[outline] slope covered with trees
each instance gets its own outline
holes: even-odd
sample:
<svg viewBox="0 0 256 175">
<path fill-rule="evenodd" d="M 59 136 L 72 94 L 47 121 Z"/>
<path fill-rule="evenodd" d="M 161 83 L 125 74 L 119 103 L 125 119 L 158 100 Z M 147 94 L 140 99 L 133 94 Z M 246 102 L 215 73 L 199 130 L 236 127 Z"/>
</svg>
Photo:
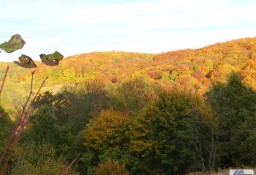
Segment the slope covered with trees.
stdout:
<svg viewBox="0 0 256 175">
<path fill-rule="evenodd" d="M 134 93 L 131 99 L 120 100 L 118 97 L 122 92 L 110 94 L 98 83 L 90 82 L 94 88 L 89 90 L 88 86 L 67 89 L 55 95 L 49 92 L 40 95 L 32 105 L 34 112 L 29 118 L 30 122 L 18 142 L 8 168 L 8 174 L 55 174 L 61 171 L 79 154 L 78 159 L 69 174 L 86 174 L 90 175 L 111 174 L 146 174 L 150 175 L 163 174 L 186 174 L 190 172 L 201 171 L 206 172 L 233 167 L 242 168 L 248 167 L 255 168 L 256 162 L 254 155 L 256 139 L 255 133 L 256 125 L 256 90 L 242 83 L 242 77 L 236 73 L 232 73 L 229 77 L 227 83 L 218 82 L 211 87 L 204 97 L 178 90 L 156 92 L 156 98 L 141 98 L 140 94 Z M 0 125 L 3 129 L 0 135 L 2 144 L 0 148 L 1 152 L 4 148 L 4 144 L 11 132 L 13 124 L 6 114 L 0 118 Z M 126 101 L 139 100 L 143 102 L 140 108 L 124 105 Z M 140 92 L 148 92 L 143 86 L 139 86 Z"/>
<path fill-rule="evenodd" d="M 190 49 L 173 51 L 159 54 L 151 54 L 120 52 L 96 52 L 71 56 L 66 58 L 60 63 L 58 67 L 50 68 L 44 65 L 41 65 L 35 80 L 36 82 L 40 82 L 45 76 L 49 76 L 45 90 L 58 91 L 64 85 L 69 85 L 80 84 L 88 80 L 95 79 L 107 84 L 107 86 L 118 86 L 135 75 L 142 75 L 150 81 L 155 82 L 166 89 L 176 89 L 188 91 L 202 95 L 206 92 L 212 83 L 218 81 L 225 82 L 227 75 L 234 71 L 242 75 L 244 83 L 256 89 L 256 38 L 244 38 L 223 43 L 219 43 L 199 49 L 194 50 Z M 15 89 L 16 93 L 9 93 L 6 91 L 1 103 L 9 105 L 14 103 L 20 103 L 19 101 L 25 97 L 25 90 L 29 80 L 29 72 L 11 63 L 0 63 L 0 76 L 3 76 L 7 64 L 11 65 L 11 70 L 8 77 L 7 85 L 7 89 Z M 19 85 L 20 89 L 13 88 Z"/>
<path fill-rule="evenodd" d="M 255 152 L 256 154 L 256 106 L 255 67 L 256 57 L 254 57 L 256 38 L 247 38 L 213 45 L 201 49 L 176 51 L 159 54 L 144 54 L 120 52 L 98 52 L 79 55 L 67 58 L 57 67 L 48 68 L 42 64 L 35 75 L 35 86 L 38 86 L 45 76 L 49 76 L 44 91 L 31 104 L 31 113 L 28 117 L 29 122 L 17 142 L 7 168 L 6 174 L 60 174 L 71 162 L 75 162 L 69 170 L 69 174 L 107 175 L 116 174 L 143 174 L 147 175 L 168 174 L 186 174 L 197 171 L 206 172 L 229 168 L 256 168 Z M 22 104 L 30 85 L 28 73 L 22 69 L 10 63 L 0 63 L 3 65 L 10 64 L 12 69 L 6 81 L 3 102 L 11 105 L 12 109 L 6 112 L 4 108 L 0 107 L 0 154 L 4 151 L 6 144 L 16 122 L 9 117 L 20 113 L 19 103 Z M 20 102 L 9 100 L 15 94 Z"/>
</svg>

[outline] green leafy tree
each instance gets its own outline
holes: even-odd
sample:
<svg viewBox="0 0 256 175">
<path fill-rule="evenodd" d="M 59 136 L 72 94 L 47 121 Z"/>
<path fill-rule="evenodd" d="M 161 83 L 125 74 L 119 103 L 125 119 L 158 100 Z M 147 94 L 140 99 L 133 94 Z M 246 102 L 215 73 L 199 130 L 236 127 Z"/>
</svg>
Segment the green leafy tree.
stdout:
<svg viewBox="0 0 256 175">
<path fill-rule="evenodd" d="M 101 154 L 99 156 L 99 161 L 102 163 L 106 162 L 111 159 L 113 160 L 117 160 L 118 162 L 127 165 L 125 166 L 131 168 L 132 164 L 131 164 L 133 161 L 133 157 L 129 150 L 125 147 L 113 147 L 106 150 Z"/>
<path fill-rule="evenodd" d="M 125 132 L 125 128 L 131 118 L 131 116 L 125 113 L 119 112 L 110 109 L 108 110 L 104 110 L 96 117 L 92 119 L 90 123 L 86 127 L 86 129 L 81 132 L 79 137 L 83 138 L 83 141 L 85 150 L 82 154 L 81 160 L 84 165 L 84 168 L 86 168 L 88 174 L 95 174 L 96 169 L 99 164 L 104 163 L 110 159 L 117 160 L 121 162 L 126 164 L 130 158 L 129 153 L 126 149 L 125 143 L 126 141 Z"/>
<path fill-rule="evenodd" d="M 28 129 L 26 135 L 27 133 L 31 139 L 37 144 L 50 143 L 57 146 L 60 142 L 61 137 L 60 128 L 58 124 L 57 125 L 57 120 L 55 116 L 52 113 L 49 107 L 45 106 L 43 106 L 37 110 L 34 114 L 30 116 L 30 124 L 31 124 Z"/>
<path fill-rule="evenodd" d="M 61 92 L 57 94 L 53 95 L 53 93 L 49 91 L 47 91 L 42 94 L 39 95 L 32 104 L 33 109 L 37 109 L 41 107 L 42 106 L 48 106 L 51 110 L 51 111 L 56 117 L 59 124 L 61 125 L 67 122 L 68 120 L 69 113 L 68 112 L 69 107 L 70 109 L 71 104 L 67 96 L 66 92 Z"/>
<path fill-rule="evenodd" d="M 31 143 L 26 150 L 26 154 L 23 156 L 18 165 L 15 166 L 10 173 L 10 174 L 17 175 L 23 174 L 30 175 L 52 175 L 61 174 L 61 173 L 65 168 L 67 166 L 65 160 L 62 156 L 57 156 L 55 149 L 50 145 L 48 144 L 40 144 L 40 145 L 33 143 Z M 69 170 L 69 174 L 75 175 L 79 174 L 72 170 L 70 172 Z"/>
<path fill-rule="evenodd" d="M 213 132 L 211 122 L 213 117 L 210 111 L 205 106 L 202 100 L 196 97 L 180 92 L 172 92 L 167 94 L 163 94 L 157 102 L 146 109 L 141 116 L 137 117 L 129 123 L 127 134 L 130 140 L 129 144 L 129 148 L 141 161 L 138 170 L 141 169 L 142 174 L 185 174 L 190 171 L 197 169 L 207 170 L 212 168 L 214 158 L 209 155 L 215 153 L 215 145 L 211 143 L 214 136 L 205 137 Z M 207 166 L 209 162 L 211 167 Z M 205 135 L 201 132 L 204 131 Z"/>
<path fill-rule="evenodd" d="M 254 132 L 256 124 L 255 116 L 256 112 L 256 91 L 242 83 L 242 79 L 238 73 L 232 73 L 229 77 L 226 84 L 220 83 L 215 83 L 207 94 L 207 101 L 211 104 L 212 108 L 216 111 L 218 118 L 219 122 L 218 143 L 218 148 L 219 162 L 221 167 L 250 166 L 254 164 L 255 167 L 255 158 L 251 158 L 249 150 L 253 151 L 255 146 L 254 141 L 250 145 L 248 139 L 253 141 L 255 135 Z"/>
<path fill-rule="evenodd" d="M 148 104 L 154 102 L 158 97 L 162 90 L 160 86 L 153 86 L 148 80 L 145 76 L 139 75 L 135 75 L 135 76 L 121 83 L 119 87 L 116 90 L 116 94 L 113 96 L 115 97 L 114 102 L 118 102 L 117 103 L 112 105 L 117 107 L 116 108 L 130 111 L 135 114 L 137 113 L 144 107 Z"/>
<path fill-rule="evenodd" d="M 0 104 L 0 152 L 1 154 L 4 150 L 4 146 L 8 139 L 8 137 L 11 133 L 11 130 L 13 126 L 13 122 L 11 120 L 9 116 L 2 107 Z"/>
<path fill-rule="evenodd" d="M 109 106 L 109 98 L 106 93 L 105 88 L 104 90 L 105 85 L 104 83 L 96 79 L 88 79 L 90 80 L 86 80 L 82 86 L 76 88 L 76 89 L 69 91 L 67 95 L 68 99 L 72 105 L 70 108 L 69 113 L 69 121 L 76 121 L 75 126 L 78 130 L 79 131 L 80 131 L 85 128 L 84 127 L 89 121 L 92 117 L 98 116 L 101 111 L 102 110 L 107 109 Z"/>
</svg>

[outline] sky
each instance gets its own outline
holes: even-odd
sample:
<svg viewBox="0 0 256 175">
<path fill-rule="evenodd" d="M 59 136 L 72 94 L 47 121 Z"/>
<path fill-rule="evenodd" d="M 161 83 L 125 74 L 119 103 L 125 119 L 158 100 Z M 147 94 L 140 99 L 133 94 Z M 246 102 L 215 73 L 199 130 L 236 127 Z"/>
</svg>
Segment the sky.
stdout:
<svg viewBox="0 0 256 175">
<path fill-rule="evenodd" d="M 57 51 L 61 52 L 65 57 L 78 54 L 99 51 L 119 51 L 151 53 L 160 53 L 174 50 L 190 48 L 198 48 L 220 42 L 247 37 L 255 37 L 256 33 L 256 0 L 48 0 L 0 0 L 0 43 L 9 40 L 11 36 L 18 33 L 23 37 L 26 42 L 24 48 L 11 54 L 7 54 L 2 51 L 0 54 L 0 61 L 10 61 L 17 60 L 21 54 L 25 54 L 31 57 L 35 60 L 40 60 L 39 55 L 42 53 L 48 54 Z"/>
</svg>

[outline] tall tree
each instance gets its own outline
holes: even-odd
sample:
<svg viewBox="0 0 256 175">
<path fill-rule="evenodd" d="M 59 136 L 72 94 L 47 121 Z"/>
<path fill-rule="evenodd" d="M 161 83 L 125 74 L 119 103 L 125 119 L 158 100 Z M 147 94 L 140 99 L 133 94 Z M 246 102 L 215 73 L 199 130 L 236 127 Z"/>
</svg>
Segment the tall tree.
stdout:
<svg viewBox="0 0 256 175">
<path fill-rule="evenodd" d="M 222 83 L 218 83 L 214 84 L 207 94 L 207 101 L 211 104 L 212 108 L 216 111 L 218 118 L 219 122 L 218 143 L 218 148 L 219 162 L 221 167 L 239 166 L 239 167 L 244 165 L 250 166 L 252 161 L 254 160 L 248 159 L 249 153 L 248 151 L 256 145 L 249 145 L 246 149 L 244 143 L 250 138 L 252 139 L 253 135 L 252 131 L 255 130 L 256 122 L 255 113 L 256 115 L 256 91 L 242 83 L 242 79 L 238 73 L 232 73 L 228 79 L 226 84 Z"/>
<path fill-rule="evenodd" d="M 190 171 L 199 168 L 203 170 L 211 169 L 214 161 L 215 147 L 214 141 L 215 142 L 211 123 L 212 119 L 212 114 L 205 106 L 203 101 L 196 97 L 180 92 L 173 92 L 161 95 L 160 99 L 154 104 L 145 109 L 142 115 L 131 121 L 127 133 L 130 138 L 129 147 L 132 152 L 138 155 L 140 161 L 146 163 L 145 167 L 142 163 L 140 168 L 144 169 L 148 174 L 152 173 L 155 174 L 159 173 L 170 174 L 185 174 Z"/>
<path fill-rule="evenodd" d="M 148 104 L 153 102 L 158 99 L 159 93 L 163 91 L 160 86 L 155 86 L 151 83 L 150 83 L 148 78 L 144 76 L 140 75 L 136 75 L 130 79 L 127 80 L 122 82 L 118 88 L 117 88 L 115 96 L 117 104 L 117 108 L 130 111 L 134 114 L 138 113 L 139 111 L 140 110 Z"/>
</svg>

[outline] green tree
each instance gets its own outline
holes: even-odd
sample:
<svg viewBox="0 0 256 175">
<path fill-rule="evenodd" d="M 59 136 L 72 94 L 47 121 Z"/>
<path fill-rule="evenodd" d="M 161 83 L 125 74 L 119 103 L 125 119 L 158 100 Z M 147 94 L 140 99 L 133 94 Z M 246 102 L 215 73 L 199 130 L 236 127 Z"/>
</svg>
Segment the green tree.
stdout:
<svg viewBox="0 0 256 175">
<path fill-rule="evenodd" d="M 215 111 L 218 117 L 219 122 L 218 133 L 218 148 L 219 162 L 221 167 L 233 167 L 250 166 L 254 163 L 255 167 L 255 158 L 251 158 L 249 150 L 253 151 L 255 146 L 253 140 L 252 144 L 249 144 L 248 139 L 254 140 L 254 132 L 256 124 L 255 116 L 256 112 L 256 91 L 242 83 L 242 79 L 238 73 L 232 73 L 229 77 L 226 84 L 218 83 L 214 84 L 207 94 L 207 100 Z M 245 146 L 247 142 L 247 148 Z"/>
<path fill-rule="evenodd" d="M 42 107 L 38 109 L 35 113 L 36 114 L 31 115 L 30 118 L 31 125 L 28 130 L 29 137 L 33 139 L 33 141 L 39 144 L 46 143 L 51 143 L 54 145 L 58 145 L 59 143 L 58 144 L 60 137 L 60 129 L 57 123 L 57 119 L 56 118 L 52 113 L 49 107 L 45 106 L 42 106 Z"/>
<path fill-rule="evenodd" d="M 82 153 L 81 162 L 84 169 L 87 169 L 87 174 L 95 174 L 96 169 L 99 164 L 104 163 L 110 159 L 117 160 L 123 163 L 128 162 L 129 157 L 129 153 L 127 152 L 125 143 L 126 139 L 125 134 L 125 128 L 131 118 L 131 116 L 125 113 L 119 112 L 110 109 L 108 110 L 104 110 L 96 117 L 91 120 L 86 127 L 78 136 L 83 139 L 84 146 L 84 150 Z"/>
<path fill-rule="evenodd" d="M 76 135 L 82 130 L 92 117 L 94 117 L 98 115 L 102 109 L 106 109 L 109 105 L 109 100 L 104 89 L 104 84 L 96 79 L 91 81 L 86 81 L 84 85 L 77 86 L 71 87 L 66 87 L 63 91 L 59 93 L 54 95 L 50 92 L 46 92 L 38 97 L 33 104 L 34 109 L 42 105 L 46 105 L 50 107 L 52 112 L 57 118 L 58 123 L 62 125 L 66 125 L 69 129 L 72 134 Z"/>
<path fill-rule="evenodd" d="M 130 122 L 127 133 L 130 139 L 129 148 L 141 161 L 141 163 L 138 169 L 144 170 L 144 174 L 185 174 L 190 171 L 197 169 L 207 170 L 212 168 L 214 158 L 209 155 L 215 153 L 215 143 L 211 144 L 214 138 L 211 122 L 213 118 L 211 111 L 207 108 L 202 100 L 196 97 L 180 92 L 172 92 L 170 93 L 161 95 L 159 100 L 154 104 L 148 107 L 141 115 Z M 209 162 L 211 166 L 207 166 Z"/>
<path fill-rule="evenodd" d="M 36 99 L 32 104 L 33 108 L 36 109 L 40 108 L 42 106 L 48 106 L 51 110 L 51 111 L 56 117 L 59 124 L 63 124 L 67 122 L 68 120 L 68 109 L 69 109 L 71 104 L 70 103 L 65 92 L 57 93 L 59 94 L 53 95 L 51 91 L 47 91 L 37 97 Z"/>
<path fill-rule="evenodd" d="M 10 173 L 10 174 L 17 175 L 23 174 L 30 175 L 54 175 L 59 174 L 65 169 L 67 165 L 64 158 L 61 156 L 57 156 L 55 149 L 50 145 L 48 144 L 40 144 L 40 145 L 33 143 L 31 143 L 26 150 L 25 154 L 20 161 L 19 164 L 14 167 Z M 72 170 L 68 173 L 74 175 L 79 174 Z"/>
<path fill-rule="evenodd" d="M 135 75 L 135 76 L 121 83 L 119 87 L 116 90 L 116 94 L 113 96 L 115 97 L 114 102 L 118 102 L 117 103 L 112 105 L 118 109 L 119 109 L 131 111 L 134 114 L 138 113 L 140 110 L 148 104 L 154 102 L 162 91 L 161 87 L 150 83 L 147 77 L 140 75 Z"/>
<path fill-rule="evenodd" d="M 38 145 L 47 144 L 51 145 L 51 146 L 57 150 L 56 152 L 60 155 L 66 155 L 63 157 L 68 158 L 73 158 L 74 154 L 70 152 L 73 146 L 72 145 L 74 141 L 74 137 L 65 126 L 60 126 L 57 121 L 57 119 L 53 114 L 48 106 L 42 106 L 32 115 L 30 117 L 30 123 L 25 133 L 22 135 L 21 142 L 25 144 L 31 142 L 32 142 Z"/>
<path fill-rule="evenodd" d="M 11 131 L 14 123 L 11 120 L 9 116 L 2 107 L 0 104 L 0 153 L 2 153 L 4 149 L 5 143 L 6 143 L 8 139 L 11 134 Z"/>
</svg>

